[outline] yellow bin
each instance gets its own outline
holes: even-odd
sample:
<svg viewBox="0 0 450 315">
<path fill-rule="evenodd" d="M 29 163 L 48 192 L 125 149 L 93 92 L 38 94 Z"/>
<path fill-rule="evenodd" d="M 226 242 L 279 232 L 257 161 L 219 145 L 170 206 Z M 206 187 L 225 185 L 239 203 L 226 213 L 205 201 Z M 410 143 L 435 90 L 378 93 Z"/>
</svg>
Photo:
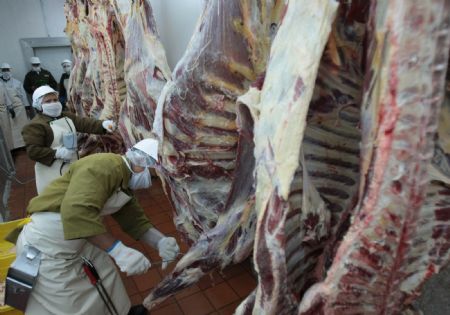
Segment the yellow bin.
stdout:
<svg viewBox="0 0 450 315">
<path fill-rule="evenodd" d="M 11 264 L 14 260 L 16 256 L 14 248 L 14 244 L 9 242 L 5 240 L 5 237 L 12 231 L 16 228 L 24 225 L 30 221 L 29 217 L 24 219 L 16 220 L 3 223 L 0 223 L 0 281 L 4 283 L 7 273 L 8 269 Z M 6 306 L 0 306 L 0 315 L 22 315 L 22 312 L 13 308 L 9 306 L 5 305 Z"/>
</svg>

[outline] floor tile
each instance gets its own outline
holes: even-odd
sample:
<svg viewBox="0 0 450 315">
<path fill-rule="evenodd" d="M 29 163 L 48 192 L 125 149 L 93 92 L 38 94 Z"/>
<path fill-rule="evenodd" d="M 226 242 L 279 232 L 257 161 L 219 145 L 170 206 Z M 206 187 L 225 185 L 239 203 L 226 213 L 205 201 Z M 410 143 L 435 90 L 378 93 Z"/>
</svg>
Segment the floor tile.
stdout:
<svg viewBox="0 0 450 315">
<path fill-rule="evenodd" d="M 218 312 L 221 315 L 232 315 L 234 314 L 236 309 L 240 304 L 240 302 L 234 302 L 220 309 Z"/>
<path fill-rule="evenodd" d="M 193 285 L 189 287 L 184 289 L 175 295 L 175 299 L 180 300 L 184 298 L 194 294 L 195 293 L 199 292 L 200 290 L 197 285 Z"/>
<path fill-rule="evenodd" d="M 220 309 L 220 308 L 229 304 L 239 299 L 238 295 L 234 292 L 232 288 L 225 282 L 219 284 L 204 291 L 204 293 L 209 300 L 216 309 Z"/>
<path fill-rule="evenodd" d="M 135 305 L 142 304 L 143 301 L 141 296 L 140 294 L 136 294 L 131 296 L 130 297 L 131 304 L 132 306 Z"/>
<path fill-rule="evenodd" d="M 223 279 L 229 279 L 246 272 L 246 270 L 239 264 L 235 264 L 237 265 L 232 265 L 227 267 L 223 270 L 219 272 Z"/>
<path fill-rule="evenodd" d="M 181 309 L 178 305 L 177 303 L 173 303 L 171 304 L 170 304 L 155 310 L 153 310 L 149 313 L 152 315 L 182 315 L 184 314 Z"/>
<path fill-rule="evenodd" d="M 220 283 L 224 281 L 222 277 L 216 272 L 212 272 L 212 273 L 205 275 L 199 280 L 197 284 L 201 290 L 205 290 Z"/>
<path fill-rule="evenodd" d="M 205 296 L 200 292 L 199 292 L 180 300 L 178 302 L 183 311 L 184 315 L 205 315 L 215 310 L 211 304 Z"/>
<path fill-rule="evenodd" d="M 148 290 L 154 287 L 160 282 L 161 278 L 161 277 L 157 271 L 153 269 L 150 269 L 149 271 L 144 274 L 140 275 L 132 276 L 135 283 L 139 291 L 143 291 Z"/>
<path fill-rule="evenodd" d="M 228 280 L 227 280 L 230 285 L 237 294 L 242 298 L 246 298 L 256 287 L 257 282 L 251 275 L 247 273 L 243 273 L 243 274 L 237 276 Z"/>
</svg>

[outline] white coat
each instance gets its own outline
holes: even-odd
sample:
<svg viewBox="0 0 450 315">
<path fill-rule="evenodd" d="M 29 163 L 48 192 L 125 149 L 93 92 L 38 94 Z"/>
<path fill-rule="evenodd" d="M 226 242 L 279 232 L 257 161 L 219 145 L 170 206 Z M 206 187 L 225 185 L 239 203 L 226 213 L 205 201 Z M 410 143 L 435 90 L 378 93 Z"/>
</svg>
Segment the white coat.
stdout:
<svg viewBox="0 0 450 315">
<path fill-rule="evenodd" d="M 8 149 L 11 150 L 17 148 L 24 147 L 25 144 L 21 134 L 22 129 L 28 122 L 25 106 L 29 106 L 29 104 L 24 90 L 20 81 L 13 78 L 7 81 L 0 79 L 0 121 Z M 8 111 L 8 106 L 12 106 L 15 112 L 15 118 L 13 119 Z"/>
</svg>

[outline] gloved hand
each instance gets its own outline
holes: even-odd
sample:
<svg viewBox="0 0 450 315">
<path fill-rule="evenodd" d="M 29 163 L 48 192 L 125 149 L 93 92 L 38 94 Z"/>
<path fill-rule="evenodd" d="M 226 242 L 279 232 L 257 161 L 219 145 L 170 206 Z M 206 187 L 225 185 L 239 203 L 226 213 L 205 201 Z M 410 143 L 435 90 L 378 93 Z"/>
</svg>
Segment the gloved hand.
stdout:
<svg viewBox="0 0 450 315">
<path fill-rule="evenodd" d="M 179 247 L 175 238 L 171 237 L 164 237 L 159 240 L 157 247 L 158 245 L 159 254 L 162 259 L 163 257 L 162 269 L 166 268 L 168 263 L 171 261 L 175 260 L 179 253 Z"/>
<path fill-rule="evenodd" d="M 116 127 L 116 125 L 114 121 L 110 120 L 106 120 L 102 122 L 102 126 L 107 132 L 111 133 L 115 131 Z"/>
<path fill-rule="evenodd" d="M 16 115 L 15 111 L 14 111 L 13 107 L 8 107 L 8 110 L 10 114 L 12 119 L 14 119 Z"/>
<path fill-rule="evenodd" d="M 74 151 L 66 148 L 64 147 L 60 147 L 56 149 L 55 157 L 58 159 L 69 160 L 71 159 L 73 154 L 74 154 Z"/>
<path fill-rule="evenodd" d="M 122 272 L 126 272 L 127 276 L 142 274 L 146 272 L 151 266 L 150 262 L 143 254 L 136 250 L 126 246 L 120 241 L 116 241 L 114 245 L 107 252 L 114 260 Z"/>
</svg>

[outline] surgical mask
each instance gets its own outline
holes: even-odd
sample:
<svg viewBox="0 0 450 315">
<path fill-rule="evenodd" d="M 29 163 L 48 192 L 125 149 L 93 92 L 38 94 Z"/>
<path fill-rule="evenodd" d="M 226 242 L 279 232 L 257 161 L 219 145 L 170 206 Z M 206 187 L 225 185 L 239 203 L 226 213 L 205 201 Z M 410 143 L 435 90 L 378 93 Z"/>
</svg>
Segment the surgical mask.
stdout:
<svg viewBox="0 0 450 315">
<path fill-rule="evenodd" d="M 133 172 L 129 183 L 129 188 L 133 190 L 150 188 L 151 184 L 151 177 L 150 172 L 148 168 L 145 168 L 142 172 L 136 173 Z"/>
<path fill-rule="evenodd" d="M 36 72 L 40 72 L 41 71 L 41 67 L 39 66 L 32 66 L 32 70 Z"/>
<path fill-rule="evenodd" d="M 6 81 L 10 80 L 11 76 L 10 72 L 2 72 L 1 75 L 2 78 Z"/>
<path fill-rule="evenodd" d="M 51 117 L 57 117 L 61 115 L 62 110 L 62 106 L 60 102 L 54 102 L 50 103 L 46 103 L 42 104 L 42 110 L 43 114 L 44 114 Z"/>
<path fill-rule="evenodd" d="M 66 74 L 70 74 L 71 68 L 71 66 L 69 65 L 67 65 L 63 67 L 64 70 Z"/>
</svg>

